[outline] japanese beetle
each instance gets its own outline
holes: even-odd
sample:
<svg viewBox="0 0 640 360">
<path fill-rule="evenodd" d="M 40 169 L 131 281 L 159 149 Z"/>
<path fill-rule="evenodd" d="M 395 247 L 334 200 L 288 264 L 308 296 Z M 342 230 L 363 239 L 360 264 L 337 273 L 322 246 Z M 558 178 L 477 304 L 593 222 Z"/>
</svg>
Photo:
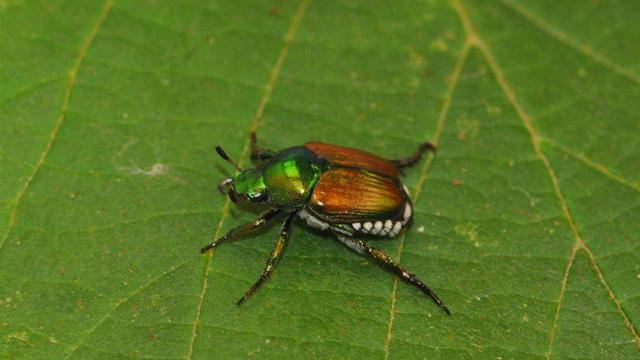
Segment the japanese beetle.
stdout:
<svg viewBox="0 0 640 360">
<path fill-rule="evenodd" d="M 311 142 L 276 152 L 256 147 L 255 133 L 250 134 L 251 158 L 258 166 L 243 171 L 219 146 L 215 146 L 219 155 L 236 168 L 237 172 L 233 177 L 222 180 L 218 186 L 221 193 L 226 193 L 234 203 L 239 199 L 266 205 L 268 209 L 251 222 L 237 227 L 201 249 L 201 253 L 254 231 L 281 214 L 283 219 L 279 237 L 259 278 L 237 303 L 239 305 L 246 301 L 268 277 L 280 259 L 288 241 L 288 232 L 293 219 L 297 217 L 305 221 L 308 226 L 330 232 L 343 244 L 360 254 L 368 257 L 409 284 L 417 288 L 430 298 L 449 315 L 451 313 L 436 294 L 414 275 L 381 251 L 370 246 L 362 240 L 354 238 L 355 235 L 367 235 L 371 237 L 393 238 L 403 231 L 412 220 L 413 210 L 407 188 L 399 180 L 399 170 L 414 165 L 426 151 L 435 151 L 435 147 L 429 143 L 422 143 L 413 155 L 405 159 L 389 160 L 361 150 L 317 142 Z"/>
</svg>

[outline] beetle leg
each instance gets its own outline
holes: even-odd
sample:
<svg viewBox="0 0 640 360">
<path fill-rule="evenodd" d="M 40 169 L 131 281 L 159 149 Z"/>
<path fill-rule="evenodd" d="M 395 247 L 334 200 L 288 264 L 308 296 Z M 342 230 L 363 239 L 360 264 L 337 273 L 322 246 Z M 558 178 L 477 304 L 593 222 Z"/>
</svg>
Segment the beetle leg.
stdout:
<svg viewBox="0 0 640 360">
<path fill-rule="evenodd" d="M 256 136 L 255 132 L 251 132 L 250 135 L 251 157 L 251 161 L 264 161 L 270 159 L 275 153 L 271 150 L 258 148 L 256 142 L 257 144 Z"/>
<path fill-rule="evenodd" d="M 273 270 L 281 258 L 289 239 L 288 232 L 292 221 L 296 214 L 294 211 L 284 220 L 280 231 L 280 235 L 266 263 L 266 265 L 257 281 L 245 292 L 244 296 L 237 301 L 237 305 L 240 305 L 253 295 L 254 293 L 270 275 Z"/>
<path fill-rule="evenodd" d="M 418 149 L 410 157 L 403 159 L 391 160 L 392 163 L 398 168 L 410 167 L 419 161 L 422 156 L 426 151 L 430 151 L 434 153 L 436 152 L 436 148 L 433 144 L 426 142 L 419 145 Z"/>
<path fill-rule="evenodd" d="M 430 298 L 449 315 L 452 315 L 446 306 L 435 293 L 413 274 L 409 272 L 401 265 L 394 262 L 391 258 L 381 251 L 370 246 L 361 240 L 336 234 L 338 240 L 348 247 L 362 255 L 366 255 L 375 261 L 381 266 L 387 270 L 398 276 L 404 281 L 417 288 Z"/>
<path fill-rule="evenodd" d="M 256 220 L 239 226 L 233 229 L 228 232 L 222 237 L 214 241 L 201 249 L 201 253 L 204 253 L 210 249 L 212 249 L 227 241 L 232 240 L 247 234 L 262 226 L 275 216 L 279 214 L 282 211 L 278 209 L 269 209 L 258 216 Z"/>
</svg>

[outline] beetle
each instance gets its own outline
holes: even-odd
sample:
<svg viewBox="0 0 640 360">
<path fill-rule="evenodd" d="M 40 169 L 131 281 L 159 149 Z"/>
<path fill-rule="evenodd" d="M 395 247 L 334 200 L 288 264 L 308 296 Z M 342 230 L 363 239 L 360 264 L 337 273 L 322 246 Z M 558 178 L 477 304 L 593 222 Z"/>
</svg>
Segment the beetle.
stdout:
<svg viewBox="0 0 640 360">
<path fill-rule="evenodd" d="M 234 203 L 240 200 L 266 205 L 267 210 L 261 213 L 255 220 L 232 229 L 223 236 L 202 248 L 201 254 L 226 242 L 237 239 L 263 226 L 277 217 L 283 218 L 278 239 L 259 278 L 236 303 L 243 304 L 263 283 L 270 275 L 281 258 L 289 239 L 289 230 L 292 222 L 296 217 L 305 221 L 307 226 L 332 233 L 338 241 L 356 252 L 373 260 L 386 270 L 398 276 L 405 282 L 419 289 L 450 316 L 450 311 L 434 292 L 415 276 L 380 250 L 370 246 L 356 235 L 383 238 L 392 238 L 402 233 L 413 219 L 413 209 L 408 190 L 401 182 L 399 176 L 400 170 L 416 164 L 426 151 L 436 152 L 435 146 L 427 142 L 421 144 L 413 154 L 405 159 L 389 160 L 362 150 L 313 141 L 277 152 L 257 147 L 255 133 L 250 133 L 251 159 L 256 164 L 254 168 L 243 170 L 228 156 L 220 146 L 216 146 L 217 153 L 238 171 L 232 177 L 223 179 L 218 186 L 219 192 L 227 194 Z"/>
</svg>

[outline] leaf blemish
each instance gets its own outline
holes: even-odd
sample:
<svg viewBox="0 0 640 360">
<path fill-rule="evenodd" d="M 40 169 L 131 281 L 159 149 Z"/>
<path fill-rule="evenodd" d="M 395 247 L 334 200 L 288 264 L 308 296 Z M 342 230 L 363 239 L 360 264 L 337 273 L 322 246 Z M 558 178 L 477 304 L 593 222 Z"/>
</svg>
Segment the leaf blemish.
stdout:
<svg viewBox="0 0 640 360">
<path fill-rule="evenodd" d="M 152 177 L 164 175 L 168 172 L 168 166 L 160 163 L 156 163 L 147 171 L 138 167 L 134 163 L 130 168 L 126 168 L 131 174 L 136 175 L 144 175 Z"/>
<path fill-rule="evenodd" d="M 517 187 L 515 189 L 524 194 L 528 199 L 530 203 L 531 207 L 535 207 L 540 200 L 540 199 L 533 197 L 529 192 L 524 189 Z"/>
<path fill-rule="evenodd" d="M 478 120 L 474 118 L 470 118 L 464 115 L 456 119 L 456 126 L 458 130 L 457 138 L 462 142 L 464 142 L 469 139 L 473 140 L 477 135 L 479 130 L 480 124 Z"/>
<path fill-rule="evenodd" d="M 13 340 L 19 340 L 17 341 L 27 342 L 28 334 L 25 332 L 16 332 L 4 336 L 3 338 L 5 343 L 10 342 Z"/>
<path fill-rule="evenodd" d="M 164 175 L 168 174 L 169 168 L 166 164 L 158 163 L 153 164 L 149 170 L 145 170 L 139 167 L 132 161 L 130 161 L 130 166 L 120 166 L 117 164 L 119 159 L 130 147 L 138 142 L 138 139 L 131 138 L 127 142 L 123 144 L 119 151 L 111 158 L 112 163 L 118 170 L 123 171 L 127 171 L 134 175 L 144 175 L 152 177 Z"/>
<path fill-rule="evenodd" d="M 488 115 L 500 115 L 502 112 L 502 108 L 499 106 L 489 104 L 485 104 L 485 109 Z"/>
<path fill-rule="evenodd" d="M 477 231 L 478 225 L 470 223 L 465 224 L 459 224 L 455 226 L 454 231 L 459 235 L 463 237 L 467 240 L 474 243 L 474 247 L 480 247 L 481 245 L 478 240 L 478 236 Z"/>
</svg>

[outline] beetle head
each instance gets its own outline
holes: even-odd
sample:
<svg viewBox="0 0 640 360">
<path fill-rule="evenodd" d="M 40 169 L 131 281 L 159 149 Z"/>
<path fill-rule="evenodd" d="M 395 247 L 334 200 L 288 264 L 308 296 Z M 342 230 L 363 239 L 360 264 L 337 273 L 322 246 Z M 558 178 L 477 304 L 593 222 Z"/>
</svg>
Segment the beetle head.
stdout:
<svg viewBox="0 0 640 360">
<path fill-rule="evenodd" d="M 226 161 L 233 165 L 238 172 L 230 178 L 223 179 L 218 185 L 219 191 L 223 194 L 227 193 L 230 199 L 235 203 L 238 198 L 252 202 L 262 202 L 266 201 L 266 189 L 261 171 L 257 169 L 253 169 L 243 170 L 232 160 L 228 156 L 220 146 L 216 146 L 217 153 Z"/>
</svg>

